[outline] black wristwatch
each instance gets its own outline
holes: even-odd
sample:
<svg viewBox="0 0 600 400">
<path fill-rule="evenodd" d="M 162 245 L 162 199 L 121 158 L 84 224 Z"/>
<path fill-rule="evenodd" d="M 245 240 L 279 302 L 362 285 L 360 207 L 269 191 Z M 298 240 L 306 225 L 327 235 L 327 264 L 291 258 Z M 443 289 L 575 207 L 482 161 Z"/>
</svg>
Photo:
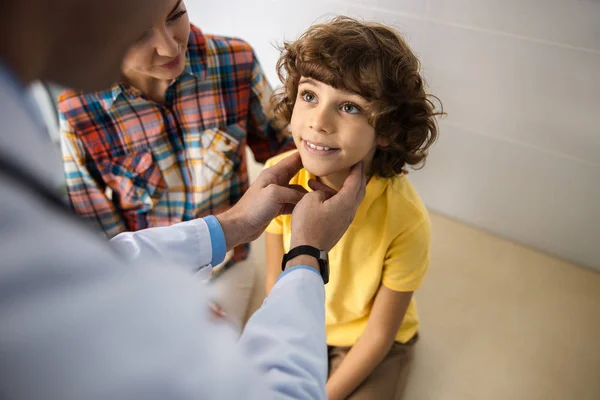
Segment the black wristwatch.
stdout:
<svg viewBox="0 0 600 400">
<path fill-rule="evenodd" d="M 312 246 L 307 245 L 303 245 L 291 249 L 288 253 L 283 256 L 282 265 L 282 271 L 285 270 L 287 263 L 292 259 L 300 255 L 307 255 L 315 257 L 319 264 L 321 277 L 326 285 L 329 280 L 329 266 L 328 253 L 317 248 Z"/>
</svg>

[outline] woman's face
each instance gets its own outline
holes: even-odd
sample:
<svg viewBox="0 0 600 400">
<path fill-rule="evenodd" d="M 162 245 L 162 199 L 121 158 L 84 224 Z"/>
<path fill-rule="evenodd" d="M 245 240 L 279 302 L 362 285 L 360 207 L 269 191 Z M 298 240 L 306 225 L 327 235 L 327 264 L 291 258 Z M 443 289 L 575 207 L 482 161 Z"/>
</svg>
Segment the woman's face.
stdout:
<svg viewBox="0 0 600 400">
<path fill-rule="evenodd" d="M 185 58 L 190 30 L 190 25 L 185 6 L 182 0 L 170 0 L 173 4 L 170 13 L 163 18 L 140 38 L 128 51 L 123 61 L 122 70 L 128 74 L 139 74 L 162 80 L 173 80 L 183 73 L 185 65 Z"/>
</svg>

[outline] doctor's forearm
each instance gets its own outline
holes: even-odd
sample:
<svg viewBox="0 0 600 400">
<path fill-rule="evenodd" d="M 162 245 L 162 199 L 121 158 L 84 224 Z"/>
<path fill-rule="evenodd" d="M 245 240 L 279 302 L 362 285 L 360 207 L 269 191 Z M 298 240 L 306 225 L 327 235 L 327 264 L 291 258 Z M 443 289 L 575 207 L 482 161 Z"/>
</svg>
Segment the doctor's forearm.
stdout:
<svg viewBox="0 0 600 400">
<path fill-rule="evenodd" d="M 272 391 L 280 395 L 285 394 L 287 398 L 316 399 L 326 399 L 325 384 L 327 372 L 327 351 L 324 326 L 325 314 L 324 302 L 325 296 L 323 282 L 316 269 L 299 267 L 280 277 L 261 308 L 255 313 L 247 324 L 239 343 L 243 351 L 260 370 L 265 371 L 265 376 Z"/>
</svg>

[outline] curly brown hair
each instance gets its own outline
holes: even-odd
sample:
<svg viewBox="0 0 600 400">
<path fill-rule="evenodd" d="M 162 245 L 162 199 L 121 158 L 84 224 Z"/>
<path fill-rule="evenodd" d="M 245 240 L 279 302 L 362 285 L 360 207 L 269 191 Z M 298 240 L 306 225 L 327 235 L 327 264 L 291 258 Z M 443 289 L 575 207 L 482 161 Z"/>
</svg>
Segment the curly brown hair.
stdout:
<svg viewBox="0 0 600 400">
<path fill-rule="evenodd" d="M 273 95 L 275 118 L 285 126 L 290 123 L 301 77 L 309 77 L 336 88 L 356 93 L 365 98 L 369 104 L 369 122 L 386 145 L 377 147 L 373 160 L 371 174 L 387 178 L 403 173 L 406 164 L 418 169 L 423 165 L 431 145 L 436 141 L 438 134 L 436 116 L 443 114 L 440 99 L 425 92 L 424 81 L 420 73 L 420 62 L 400 35 L 389 27 L 378 23 L 365 23 L 349 17 L 337 16 L 329 22 L 313 25 L 296 41 L 284 43 L 277 65 L 277 71 L 283 87 Z M 432 98 L 440 104 L 440 111 L 436 111 Z"/>
</svg>

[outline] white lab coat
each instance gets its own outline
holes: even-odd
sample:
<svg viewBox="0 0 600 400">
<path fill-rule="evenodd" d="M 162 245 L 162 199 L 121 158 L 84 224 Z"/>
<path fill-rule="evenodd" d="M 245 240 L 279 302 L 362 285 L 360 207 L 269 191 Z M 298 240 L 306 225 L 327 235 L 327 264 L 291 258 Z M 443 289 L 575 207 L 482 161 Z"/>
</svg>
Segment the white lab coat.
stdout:
<svg viewBox="0 0 600 400">
<path fill-rule="evenodd" d="M 200 220 L 118 236 L 110 243 L 102 239 L 84 224 L 50 206 L 26 187 L 0 173 L 0 393 L 3 398 L 16 399 L 267 399 L 276 398 L 313 399 L 324 398 L 327 367 L 324 320 L 324 291 L 322 279 L 314 270 L 298 268 L 282 276 L 261 309 L 252 317 L 241 337 L 228 324 L 211 320 L 205 286 L 192 273 L 213 260 L 215 245 L 205 221 Z M 61 182 L 60 168 L 46 136 L 40 129 L 22 97 L 22 88 L 14 84 L 0 63 L 0 157 L 10 158 L 51 187 Z"/>
</svg>

